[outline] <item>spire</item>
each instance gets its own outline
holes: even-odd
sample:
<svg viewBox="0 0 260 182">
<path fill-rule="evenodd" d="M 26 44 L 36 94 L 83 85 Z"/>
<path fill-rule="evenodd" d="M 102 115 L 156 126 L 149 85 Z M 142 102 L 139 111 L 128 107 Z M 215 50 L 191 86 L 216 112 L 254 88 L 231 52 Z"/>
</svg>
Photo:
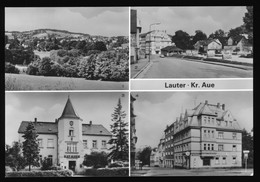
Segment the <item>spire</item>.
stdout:
<svg viewBox="0 0 260 182">
<path fill-rule="evenodd" d="M 68 99 L 63 111 L 61 117 L 59 118 L 73 118 L 80 119 L 77 115 L 74 109 L 70 99 L 70 96 L 68 96 Z"/>
</svg>

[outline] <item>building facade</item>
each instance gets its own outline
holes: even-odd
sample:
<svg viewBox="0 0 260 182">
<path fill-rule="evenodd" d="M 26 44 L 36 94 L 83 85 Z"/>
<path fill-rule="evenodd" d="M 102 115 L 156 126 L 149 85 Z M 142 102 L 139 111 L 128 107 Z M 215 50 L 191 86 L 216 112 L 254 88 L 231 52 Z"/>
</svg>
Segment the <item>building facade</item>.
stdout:
<svg viewBox="0 0 260 182">
<path fill-rule="evenodd" d="M 38 134 L 38 142 L 40 150 L 39 156 L 41 161 L 46 158 L 55 166 L 59 166 L 65 169 L 70 169 L 76 172 L 83 170 L 83 163 L 85 154 L 89 154 L 94 151 L 100 152 L 103 151 L 108 153 L 110 146 L 106 143 L 112 138 L 112 134 L 102 125 L 98 124 L 93 124 L 91 120 L 88 124 L 84 124 L 83 121 L 76 113 L 69 97 L 63 111 L 61 117 L 55 120 L 55 122 L 45 122 L 37 121 L 36 117 L 33 123 L 35 127 Z M 18 131 L 19 137 L 19 143 L 24 141 L 23 135 L 30 121 L 22 121 Z"/>
<path fill-rule="evenodd" d="M 142 34 L 140 34 L 140 49 L 142 54 L 149 55 L 149 47 L 150 49 L 150 54 L 161 54 L 161 49 L 165 47 L 175 45 L 172 41 L 171 39 L 172 37 L 166 33 L 166 30 L 155 30 Z"/>
<path fill-rule="evenodd" d="M 134 113 L 134 108 L 133 104 L 136 99 L 130 94 L 130 130 L 131 128 L 130 135 L 130 153 L 131 167 L 134 167 L 135 165 L 135 161 L 136 145 L 137 140 L 135 124 L 135 119 L 136 115 Z"/>
<path fill-rule="evenodd" d="M 139 19 L 137 17 L 137 10 L 131 9 L 131 41 L 131 47 L 130 51 L 131 55 L 130 56 L 131 64 L 135 63 L 139 60 L 140 52 L 140 47 L 139 36 L 141 32 L 141 23 Z"/>
<path fill-rule="evenodd" d="M 229 110 L 225 110 L 225 104 L 221 105 L 218 102 L 216 105 L 208 103 L 206 100 L 205 103 L 201 103 L 193 109 L 184 111 L 186 112 L 180 115 L 172 125 L 168 126 L 165 130 L 165 161 L 166 167 L 178 167 L 190 169 L 191 168 L 205 168 L 242 167 L 242 131 L 238 123 Z M 173 162 L 173 165 L 170 163 Z"/>
</svg>

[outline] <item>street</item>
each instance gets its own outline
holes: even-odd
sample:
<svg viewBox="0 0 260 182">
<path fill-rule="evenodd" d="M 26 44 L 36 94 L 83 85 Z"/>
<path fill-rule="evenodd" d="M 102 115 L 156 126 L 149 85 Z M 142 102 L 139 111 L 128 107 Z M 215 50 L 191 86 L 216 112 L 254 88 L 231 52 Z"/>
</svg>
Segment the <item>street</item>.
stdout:
<svg viewBox="0 0 260 182">
<path fill-rule="evenodd" d="M 147 67 L 148 68 L 142 72 L 144 73 L 139 74 L 137 78 L 237 78 L 241 77 L 244 78 L 248 78 L 253 77 L 253 70 L 246 70 L 225 66 L 221 65 L 217 65 L 199 62 L 172 57 L 161 58 L 154 54 L 151 58 L 151 65 Z"/>
<path fill-rule="evenodd" d="M 144 167 L 143 170 L 135 170 L 131 171 L 131 176 L 251 176 L 253 173 L 253 169 L 248 169 L 245 171 L 246 170 L 241 168 L 235 169 L 190 169 L 191 170 L 183 169 L 161 168 L 162 167 Z"/>
</svg>

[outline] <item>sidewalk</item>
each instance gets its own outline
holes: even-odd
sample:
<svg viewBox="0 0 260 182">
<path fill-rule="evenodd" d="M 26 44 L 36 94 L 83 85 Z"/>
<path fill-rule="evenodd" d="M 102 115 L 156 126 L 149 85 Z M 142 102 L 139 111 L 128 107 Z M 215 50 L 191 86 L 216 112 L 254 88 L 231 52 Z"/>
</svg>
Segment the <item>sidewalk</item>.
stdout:
<svg viewBox="0 0 260 182">
<path fill-rule="evenodd" d="M 142 59 L 139 59 L 137 63 L 131 64 L 131 69 L 130 67 L 131 71 L 131 78 L 134 78 L 147 67 L 149 62 L 148 63 L 148 59 L 144 59 L 146 58 Z"/>
</svg>

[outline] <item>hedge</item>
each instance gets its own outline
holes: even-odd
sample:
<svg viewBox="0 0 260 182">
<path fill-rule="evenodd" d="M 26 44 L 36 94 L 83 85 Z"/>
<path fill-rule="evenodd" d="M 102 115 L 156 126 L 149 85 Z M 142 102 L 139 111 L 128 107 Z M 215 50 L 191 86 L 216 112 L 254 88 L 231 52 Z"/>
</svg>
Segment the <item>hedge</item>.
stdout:
<svg viewBox="0 0 260 182">
<path fill-rule="evenodd" d="M 97 176 L 101 177 L 108 176 L 129 176 L 129 168 L 127 167 L 118 167 L 114 168 L 105 168 L 93 169 L 95 168 L 91 169 L 86 169 L 85 172 L 86 175 Z"/>
<path fill-rule="evenodd" d="M 253 66 L 253 64 L 252 63 L 242 62 L 233 61 L 220 59 L 212 58 L 206 58 L 202 60 L 204 61 L 217 62 L 224 63 L 233 64 L 240 65 Z"/>
<path fill-rule="evenodd" d="M 72 177 L 73 175 L 73 171 L 69 170 L 47 170 L 45 171 L 24 171 L 10 172 L 6 172 L 6 177 Z"/>
</svg>

